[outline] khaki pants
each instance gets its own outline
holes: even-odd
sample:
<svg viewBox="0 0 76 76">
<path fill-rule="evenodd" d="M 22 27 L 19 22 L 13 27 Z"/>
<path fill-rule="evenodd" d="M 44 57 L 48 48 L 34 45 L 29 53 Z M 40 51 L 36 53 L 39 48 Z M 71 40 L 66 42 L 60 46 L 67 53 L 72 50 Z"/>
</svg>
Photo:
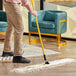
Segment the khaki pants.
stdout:
<svg viewBox="0 0 76 76">
<path fill-rule="evenodd" d="M 7 2 L 4 2 L 4 4 L 7 16 L 7 20 L 8 24 L 7 28 L 5 41 L 4 46 L 4 50 L 2 51 L 6 52 L 10 52 L 11 50 L 11 42 L 12 34 L 14 31 L 14 56 L 22 56 L 22 39 L 24 27 L 23 25 L 21 13 L 20 6 L 20 4 L 16 4 Z"/>
</svg>

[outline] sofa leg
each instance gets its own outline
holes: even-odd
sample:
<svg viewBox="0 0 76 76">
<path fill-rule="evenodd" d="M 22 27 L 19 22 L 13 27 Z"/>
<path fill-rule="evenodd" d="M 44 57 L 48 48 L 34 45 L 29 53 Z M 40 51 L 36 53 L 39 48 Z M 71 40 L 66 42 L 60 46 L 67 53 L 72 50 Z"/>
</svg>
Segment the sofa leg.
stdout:
<svg viewBox="0 0 76 76">
<path fill-rule="evenodd" d="M 66 45 L 66 41 L 62 40 L 61 39 L 61 34 L 59 34 L 57 38 L 58 38 L 58 46 L 62 46 Z M 61 44 L 61 42 L 62 42 L 62 43 Z"/>
<path fill-rule="evenodd" d="M 29 31 L 29 45 L 31 41 L 31 33 Z"/>
<path fill-rule="evenodd" d="M 61 36 L 61 34 L 59 34 L 58 37 L 58 46 L 60 46 Z"/>
<path fill-rule="evenodd" d="M 52 39 L 54 40 L 58 40 L 58 46 L 62 46 L 66 45 L 66 41 L 62 40 L 61 38 L 61 34 L 57 35 L 56 34 L 57 39 Z M 41 41 L 39 40 L 41 39 L 37 39 L 31 40 L 31 34 L 36 34 L 38 33 L 30 32 L 29 33 L 29 44 L 34 44 Z M 51 39 L 42 39 L 45 41 L 46 41 Z"/>
</svg>

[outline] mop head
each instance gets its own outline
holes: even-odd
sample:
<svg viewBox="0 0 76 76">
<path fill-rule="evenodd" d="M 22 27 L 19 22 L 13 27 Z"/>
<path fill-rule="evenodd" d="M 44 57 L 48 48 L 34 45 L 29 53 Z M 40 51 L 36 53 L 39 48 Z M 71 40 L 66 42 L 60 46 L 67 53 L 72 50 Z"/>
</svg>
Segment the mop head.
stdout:
<svg viewBox="0 0 76 76">
<path fill-rule="evenodd" d="M 49 64 L 49 62 L 47 61 L 45 61 L 45 64 Z"/>
<path fill-rule="evenodd" d="M 28 73 L 27 72 L 29 73 L 30 72 L 43 71 L 43 69 L 47 69 L 52 68 L 59 66 L 65 65 L 76 61 L 76 59 L 68 58 L 63 58 L 65 59 L 53 60 L 55 61 L 50 61 L 49 64 L 42 64 L 30 65 L 24 67 L 16 68 L 13 69 L 9 71 L 11 72 L 22 73 L 26 73 L 24 72 Z M 47 63 L 47 62 L 46 61 L 46 63 Z"/>
<path fill-rule="evenodd" d="M 0 57 L 0 62 L 12 62 L 13 57 L 9 56 L 7 57 Z"/>
<path fill-rule="evenodd" d="M 0 57 L 0 62 L 12 62 L 13 57 L 9 56 L 10 57 Z M 47 61 L 45 61 L 45 64 L 49 64 L 49 62 Z"/>
</svg>

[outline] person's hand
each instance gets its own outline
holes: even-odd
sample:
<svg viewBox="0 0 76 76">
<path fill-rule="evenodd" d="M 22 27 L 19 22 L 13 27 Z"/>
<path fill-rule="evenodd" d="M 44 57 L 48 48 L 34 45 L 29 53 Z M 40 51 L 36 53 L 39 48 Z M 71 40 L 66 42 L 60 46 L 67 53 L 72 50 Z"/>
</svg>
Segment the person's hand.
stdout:
<svg viewBox="0 0 76 76">
<path fill-rule="evenodd" d="M 37 16 L 37 11 L 32 11 L 31 14 L 35 16 Z"/>
</svg>

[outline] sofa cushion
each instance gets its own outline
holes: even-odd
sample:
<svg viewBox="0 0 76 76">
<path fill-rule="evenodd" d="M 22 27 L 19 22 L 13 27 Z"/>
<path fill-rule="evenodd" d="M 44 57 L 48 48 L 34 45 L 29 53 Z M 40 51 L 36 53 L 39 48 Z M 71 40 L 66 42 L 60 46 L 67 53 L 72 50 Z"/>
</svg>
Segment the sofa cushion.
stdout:
<svg viewBox="0 0 76 76">
<path fill-rule="evenodd" d="M 0 32 L 6 32 L 7 26 L 7 22 L 4 22 L 0 21 Z"/>
<path fill-rule="evenodd" d="M 7 22 L 1 21 L 0 22 L 0 27 L 2 27 L 7 26 Z"/>
<path fill-rule="evenodd" d="M 39 21 L 38 23 L 40 28 L 51 29 L 55 28 L 55 23 L 52 21 Z M 37 27 L 35 20 L 34 22 L 33 20 L 32 25 L 33 27 Z"/>
<path fill-rule="evenodd" d="M 55 13 L 48 11 L 46 11 L 44 18 L 45 21 L 55 21 Z"/>
</svg>

